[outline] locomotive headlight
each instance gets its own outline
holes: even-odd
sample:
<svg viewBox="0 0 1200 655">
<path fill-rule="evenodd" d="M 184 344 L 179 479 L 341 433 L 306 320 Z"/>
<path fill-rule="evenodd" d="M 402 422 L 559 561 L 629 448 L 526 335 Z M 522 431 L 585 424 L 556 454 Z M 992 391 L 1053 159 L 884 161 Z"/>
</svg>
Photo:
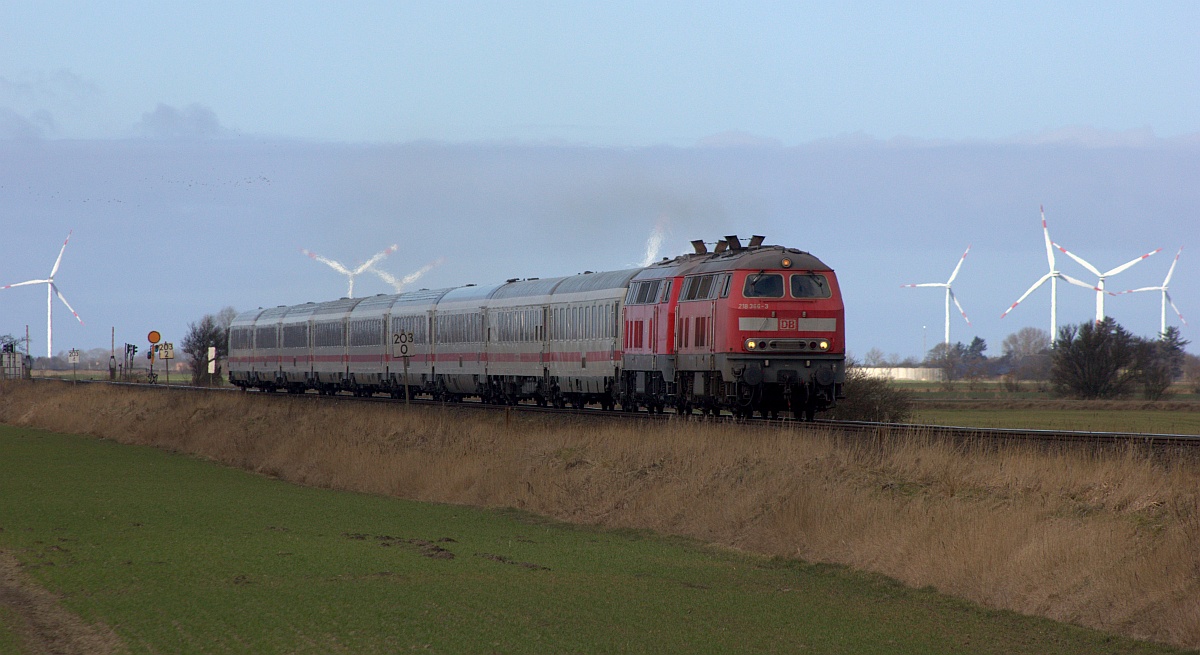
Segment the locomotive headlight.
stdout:
<svg viewBox="0 0 1200 655">
<path fill-rule="evenodd" d="M 792 265 L 792 260 L 789 258 L 783 258 L 781 262 L 782 269 L 783 268 L 790 268 Z"/>
<path fill-rule="evenodd" d="M 751 339 L 747 339 L 745 342 L 745 346 L 746 350 L 751 351 L 755 350 L 757 345 L 755 341 Z"/>
<path fill-rule="evenodd" d="M 819 343 L 819 348 L 822 350 L 828 350 L 830 346 L 830 344 L 828 340 L 821 340 Z"/>
</svg>

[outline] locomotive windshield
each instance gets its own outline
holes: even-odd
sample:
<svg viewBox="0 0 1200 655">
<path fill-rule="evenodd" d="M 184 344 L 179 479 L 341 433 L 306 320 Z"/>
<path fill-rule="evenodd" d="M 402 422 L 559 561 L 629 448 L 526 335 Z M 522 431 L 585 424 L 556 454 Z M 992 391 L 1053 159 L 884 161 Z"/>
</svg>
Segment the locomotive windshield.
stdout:
<svg viewBox="0 0 1200 655">
<path fill-rule="evenodd" d="M 823 275 L 815 274 L 795 274 L 791 276 L 791 291 L 792 297 L 799 299 L 816 298 L 831 298 L 831 293 L 827 279 Z"/>
<path fill-rule="evenodd" d="M 742 295 L 746 298 L 782 298 L 784 294 L 783 276 L 779 274 L 765 274 L 761 272 L 747 277 Z"/>
</svg>

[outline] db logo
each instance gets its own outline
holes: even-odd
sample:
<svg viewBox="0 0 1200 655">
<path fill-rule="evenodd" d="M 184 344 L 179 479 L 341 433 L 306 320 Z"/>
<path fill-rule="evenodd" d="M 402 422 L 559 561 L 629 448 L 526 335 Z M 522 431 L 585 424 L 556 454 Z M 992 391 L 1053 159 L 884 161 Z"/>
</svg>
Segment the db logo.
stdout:
<svg viewBox="0 0 1200 655">
<path fill-rule="evenodd" d="M 779 329 L 782 331 L 789 330 L 794 331 L 798 330 L 797 319 L 794 318 L 790 319 L 779 319 Z"/>
</svg>

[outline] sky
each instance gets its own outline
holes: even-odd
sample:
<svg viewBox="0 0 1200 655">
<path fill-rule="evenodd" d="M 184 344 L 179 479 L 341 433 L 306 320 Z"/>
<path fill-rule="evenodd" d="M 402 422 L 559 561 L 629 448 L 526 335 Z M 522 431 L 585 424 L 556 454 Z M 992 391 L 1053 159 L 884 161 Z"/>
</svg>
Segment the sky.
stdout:
<svg viewBox="0 0 1200 655">
<path fill-rule="evenodd" d="M 1192 239 L 1200 222 L 1200 4 L 1192 2 L 926 3 L 326 3 L 208 2 L 191 8 L 159 3 L 8 2 L 0 7 L 0 235 L 0 285 L 46 276 L 68 231 L 73 234 L 56 281 L 85 326 L 55 300 L 55 348 L 107 346 L 114 327 L 119 345 L 155 328 L 178 341 L 189 322 L 229 304 L 239 309 L 344 296 L 345 280 L 299 253 L 302 247 L 353 265 L 395 242 L 402 247 L 381 266 L 397 277 L 439 260 L 420 285 L 447 286 L 620 268 L 640 261 L 655 224 L 667 226 L 662 255 L 686 253 L 690 239 L 761 233 L 773 242 L 812 251 L 838 271 L 846 292 L 849 349 L 918 356 L 942 337 L 943 295 L 936 289 L 900 289 L 904 283 L 945 281 L 968 243 L 973 246 L 954 287 L 973 325 L 954 315 L 953 342 L 983 336 L 997 355 L 1004 336 L 1028 324 L 1048 330 L 1049 290 L 1039 290 L 1001 322 L 999 315 L 1047 269 L 1038 207 L 1044 205 L 1053 238 L 1105 270 L 1159 247 L 1164 250 L 1107 283 L 1110 289 L 1158 285 L 1180 245 L 1185 247 L 1170 287 L 1192 341 L 1200 321 L 1200 245 Z M 45 289 L 31 286 L 0 291 L 0 334 L 32 332 L 35 353 L 45 353 Z M 1158 294 L 1144 293 L 1107 300 L 1109 313 L 1141 335 L 1158 331 Z M 1094 293 L 1060 286 L 1060 325 L 1093 315 Z M 356 295 L 388 291 L 379 279 L 359 278 Z M 1084 281 L 1092 275 L 1060 254 L 1058 268 Z"/>
</svg>

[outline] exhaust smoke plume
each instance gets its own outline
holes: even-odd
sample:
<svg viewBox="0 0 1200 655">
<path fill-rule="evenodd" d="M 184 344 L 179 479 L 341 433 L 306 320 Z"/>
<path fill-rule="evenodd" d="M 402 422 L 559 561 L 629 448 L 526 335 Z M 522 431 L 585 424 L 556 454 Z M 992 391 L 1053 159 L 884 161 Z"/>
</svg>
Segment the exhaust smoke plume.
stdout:
<svg viewBox="0 0 1200 655">
<path fill-rule="evenodd" d="M 661 213 L 658 218 L 653 230 L 646 243 L 645 257 L 639 265 L 643 267 L 649 266 L 657 261 L 662 244 L 664 240 L 669 222 L 669 216 L 665 213 Z"/>
</svg>

